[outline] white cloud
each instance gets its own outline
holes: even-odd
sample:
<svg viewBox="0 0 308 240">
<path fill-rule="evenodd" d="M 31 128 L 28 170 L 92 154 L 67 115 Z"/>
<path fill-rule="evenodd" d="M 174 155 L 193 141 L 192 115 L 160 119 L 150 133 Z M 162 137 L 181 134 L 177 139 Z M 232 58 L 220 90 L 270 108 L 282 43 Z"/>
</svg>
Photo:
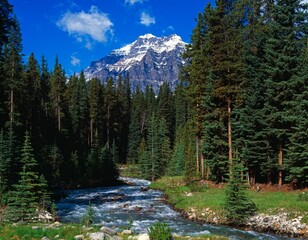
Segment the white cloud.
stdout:
<svg viewBox="0 0 308 240">
<path fill-rule="evenodd" d="M 108 34 L 113 34 L 113 29 L 112 31 L 113 24 L 109 18 L 107 14 L 100 12 L 96 6 L 91 6 L 91 7 L 88 13 L 83 11 L 75 13 L 69 12 L 69 11 L 63 15 L 61 19 L 57 21 L 57 26 L 61 29 L 76 37 L 77 41 L 82 42 L 86 42 L 88 46 L 88 43 L 90 38 L 98 42 L 105 42 L 108 40 L 107 37 Z"/>
<path fill-rule="evenodd" d="M 79 66 L 81 61 L 81 60 L 74 56 L 71 56 L 71 64 L 74 66 Z"/>
<path fill-rule="evenodd" d="M 140 23 L 146 26 L 150 26 L 151 24 L 155 24 L 155 17 L 151 17 L 148 13 L 144 12 L 142 12 L 140 18 Z"/>
<path fill-rule="evenodd" d="M 143 3 L 144 0 L 125 0 L 126 5 L 127 3 L 131 5 L 132 5 L 139 2 L 139 3 Z"/>
</svg>

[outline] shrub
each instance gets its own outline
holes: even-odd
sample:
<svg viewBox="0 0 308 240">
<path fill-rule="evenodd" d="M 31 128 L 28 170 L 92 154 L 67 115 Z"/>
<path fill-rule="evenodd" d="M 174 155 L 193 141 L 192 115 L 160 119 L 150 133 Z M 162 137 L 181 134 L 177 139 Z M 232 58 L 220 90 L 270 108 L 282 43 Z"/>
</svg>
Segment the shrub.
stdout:
<svg viewBox="0 0 308 240">
<path fill-rule="evenodd" d="M 225 192 L 226 196 L 223 205 L 223 209 L 225 210 L 226 216 L 228 220 L 231 224 L 239 225 L 243 225 L 250 216 L 254 214 L 257 210 L 256 206 L 248 197 L 245 190 L 245 186 L 241 178 L 240 174 L 243 168 L 241 164 L 235 159 L 232 168 L 232 172 L 230 176 L 229 182 Z"/>
<path fill-rule="evenodd" d="M 148 232 L 150 239 L 151 240 L 172 240 L 172 236 L 170 227 L 165 223 L 162 223 L 159 222 L 155 223 L 151 226 L 148 228 Z"/>
<path fill-rule="evenodd" d="M 90 203 L 87 209 L 87 212 L 85 214 L 82 219 L 82 224 L 83 224 L 88 227 L 93 223 L 93 209 L 91 205 Z"/>
</svg>

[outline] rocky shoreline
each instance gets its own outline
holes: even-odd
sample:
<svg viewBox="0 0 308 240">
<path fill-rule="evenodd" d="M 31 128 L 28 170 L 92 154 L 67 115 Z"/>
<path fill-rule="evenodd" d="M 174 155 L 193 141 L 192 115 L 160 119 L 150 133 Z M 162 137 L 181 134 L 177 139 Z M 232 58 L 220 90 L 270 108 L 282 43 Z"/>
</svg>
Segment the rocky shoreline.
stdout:
<svg viewBox="0 0 308 240">
<path fill-rule="evenodd" d="M 246 223 L 243 227 L 246 230 L 253 230 L 259 232 L 265 233 L 269 233 L 296 238 L 301 238 L 308 239 L 308 225 L 304 223 L 301 223 L 303 216 L 291 218 L 289 216 L 282 208 L 278 214 L 266 214 L 260 213 L 253 216 L 248 219 Z M 218 225 L 228 225 L 227 219 L 223 216 L 222 212 L 213 211 L 209 208 L 203 209 L 202 211 L 198 211 L 193 208 L 191 208 L 187 211 L 176 209 L 181 212 L 183 216 L 192 221 L 199 221 L 205 223 L 213 224 Z"/>
</svg>

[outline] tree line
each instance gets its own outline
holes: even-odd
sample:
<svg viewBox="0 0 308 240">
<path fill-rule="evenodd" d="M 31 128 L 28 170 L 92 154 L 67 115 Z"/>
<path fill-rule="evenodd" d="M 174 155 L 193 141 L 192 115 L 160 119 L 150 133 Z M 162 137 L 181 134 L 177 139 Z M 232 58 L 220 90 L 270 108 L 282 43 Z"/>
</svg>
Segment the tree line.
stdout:
<svg viewBox="0 0 308 240">
<path fill-rule="evenodd" d="M 14 200 L 9 194 L 31 186 L 33 191 L 40 195 L 48 187 L 54 189 L 65 186 L 90 185 L 108 185 L 116 183 L 118 175 L 117 163 L 135 163 L 139 168 L 141 177 L 154 180 L 164 175 L 185 175 L 186 180 L 205 179 L 221 182 L 229 178 L 235 163 L 245 166 L 241 172 L 242 178 L 246 177 L 252 186 L 257 182 L 281 184 L 288 181 L 299 187 L 307 186 L 308 180 L 307 83 L 308 79 L 307 64 L 307 5 L 295 0 L 285 1 L 229 1 L 217 0 L 215 8 L 209 4 L 198 16 L 191 37 L 191 41 L 183 55 L 187 63 L 182 69 L 180 76 L 181 82 L 172 93 L 167 83 L 162 84 L 157 97 L 150 85 L 143 93 L 138 87 L 132 93 L 128 76 L 106 79 L 103 84 L 98 78 L 86 80 L 83 72 L 68 77 L 57 57 L 51 71 L 44 56 L 38 61 L 32 53 L 25 61 L 22 52 L 22 38 L 19 24 L 12 7 L 6 0 L 1 0 L 0 51 L 0 197 L 3 204 Z M 29 164 L 25 158 L 25 148 L 31 156 Z M 37 185 L 28 183 L 35 180 Z"/>
<path fill-rule="evenodd" d="M 224 181 L 230 173 L 234 159 L 240 160 L 246 168 L 250 184 L 253 185 L 257 182 L 277 183 L 280 188 L 284 181 L 290 182 L 295 186 L 307 186 L 308 181 L 307 106 L 307 85 L 308 81 L 307 54 L 307 4 L 297 0 L 283 1 L 273 1 L 269 0 L 253 1 L 217 0 L 215 8 L 209 4 L 196 20 L 196 26 L 192 33 L 191 41 L 184 55 L 189 64 L 183 68 L 183 79 L 188 81 L 187 93 L 194 110 L 193 117 L 197 151 L 196 168 L 203 178 L 212 178 L 218 181 Z"/>
</svg>

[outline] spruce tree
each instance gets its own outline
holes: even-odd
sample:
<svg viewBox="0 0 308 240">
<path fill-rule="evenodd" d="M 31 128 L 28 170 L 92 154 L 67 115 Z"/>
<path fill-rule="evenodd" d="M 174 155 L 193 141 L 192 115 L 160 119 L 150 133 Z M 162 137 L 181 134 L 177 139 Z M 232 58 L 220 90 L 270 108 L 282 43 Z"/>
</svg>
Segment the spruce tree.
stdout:
<svg viewBox="0 0 308 240">
<path fill-rule="evenodd" d="M 8 30 L 8 43 L 4 45 L 3 51 L 4 59 L 3 69 L 5 74 L 4 77 L 4 90 L 6 95 L 6 99 L 8 108 L 8 121 L 7 125 L 12 128 L 18 126 L 20 127 L 21 122 L 19 118 L 20 116 L 20 105 L 22 85 L 22 76 L 21 78 L 22 70 L 22 51 L 23 47 L 20 27 L 18 20 L 15 15 L 12 19 L 12 24 Z"/>
<path fill-rule="evenodd" d="M 14 24 L 12 22 L 12 18 L 13 6 L 6 0 L 1 0 L 0 9 L 1 14 L 0 21 L 0 49 L 2 49 L 3 45 L 8 42 L 8 36 L 10 27 Z"/>
<path fill-rule="evenodd" d="M 57 56 L 56 59 L 54 67 L 51 78 L 50 90 L 49 95 L 51 102 L 52 109 L 53 111 L 51 115 L 54 117 L 54 121 L 56 128 L 60 133 L 63 127 L 62 120 L 62 119 L 64 115 L 64 95 L 66 86 L 65 84 L 66 80 L 65 73 L 59 61 Z"/>
<path fill-rule="evenodd" d="M 292 120 L 288 116 L 288 107 L 289 103 L 294 97 L 296 93 L 298 85 L 295 76 L 299 70 L 297 66 L 300 66 L 302 50 L 306 43 L 305 42 L 307 31 L 307 13 L 303 7 L 300 0 L 282 1 L 278 0 L 275 4 L 271 12 L 272 20 L 268 23 L 269 31 L 269 35 L 265 43 L 265 59 L 263 67 L 266 75 L 265 81 L 266 87 L 266 120 L 268 127 L 268 133 L 272 149 L 276 152 L 276 157 L 270 160 L 275 163 L 278 176 L 277 183 L 280 188 L 283 180 L 283 160 L 290 136 L 290 130 L 293 124 Z"/>
<path fill-rule="evenodd" d="M 101 106 L 103 105 L 103 90 L 102 85 L 99 79 L 96 78 L 92 79 L 88 82 L 88 91 L 89 111 L 90 131 L 90 144 L 92 145 L 95 133 L 97 130 L 100 134 L 102 130 L 101 130 L 103 123 L 103 119 Z"/>
<path fill-rule="evenodd" d="M 138 85 L 136 89 L 136 90 L 132 97 L 132 101 L 130 115 L 129 133 L 128 140 L 128 162 L 131 163 L 138 163 L 138 150 L 141 143 L 142 139 L 144 136 L 146 109 L 144 94 L 140 91 Z"/>
<path fill-rule="evenodd" d="M 249 217 L 255 213 L 257 209 L 255 204 L 247 197 L 247 193 L 245 191 L 245 186 L 241 178 L 241 173 L 243 170 L 243 165 L 235 158 L 233 163 L 231 172 L 232 176 L 230 176 L 227 187 L 225 193 L 226 194 L 225 199 L 223 205 L 225 212 L 227 220 L 232 224 L 237 225 L 243 225 Z"/>
<path fill-rule="evenodd" d="M 291 119 L 294 123 L 292 127 L 292 133 L 290 137 L 290 142 L 288 146 L 287 154 L 287 158 L 285 163 L 286 167 L 285 169 L 287 174 L 286 179 L 291 182 L 294 187 L 308 187 L 308 122 L 307 120 L 308 116 L 308 87 L 306 83 L 308 76 L 308 44 L 307 47 L 303 49 L 302 62 L 297 73 L 297 74 L 293 77 L 297 79 L 293 80 L 298 83 L 298 90 L 294 97 L 294 99 L 290 102 L 288 114 Z"/>
<path fill-rule="evenodd" d="M 20 178 L 17 184 L 14 185 L 12 190 L 9 195 L 8 204 L 7 215 L 7 219 L 11 221 L 34 221 L 36 216 L 36 209 L 38 208 L 41 195 L 41 193 L 45 191 L 46 185 L 39 184 L 39 178 L 38 174 L 36 170 L 37 166 L 37 162 L 33 154 L 33 149 L 30 142 L 30 138 L 28 133 L 26 132 L 23 146 L 21 150 L 21 158 L 20 162 L 22 166 L 22 170 L 19 174 Z"/>
</svg>

